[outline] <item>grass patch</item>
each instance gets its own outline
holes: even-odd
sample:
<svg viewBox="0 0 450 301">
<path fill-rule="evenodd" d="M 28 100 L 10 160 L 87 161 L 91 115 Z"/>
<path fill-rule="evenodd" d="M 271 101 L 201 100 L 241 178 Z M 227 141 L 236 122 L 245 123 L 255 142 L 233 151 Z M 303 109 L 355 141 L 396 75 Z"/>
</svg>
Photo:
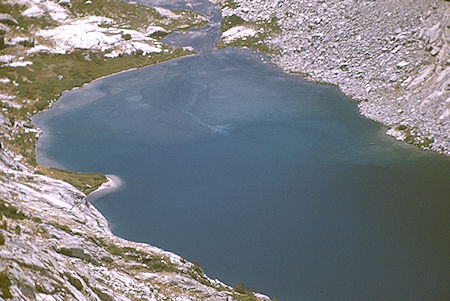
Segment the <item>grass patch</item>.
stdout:
<svg viewBox="0 0 450 301">
<path fill-rule="evenodd" d="M 112 0 L 95 0 L 90 5 L 86 5 L 84 0 L 71 0 L 72 5 L 70 11 L 76 16 L 82 17 L 83 16 L 94 15 L 106 17 L 113 19 L 119 26 L 130 29 L 137 30 L 145 30 L 148 25 L 153 25 L 160 26 L 170 31 L 184 30 L 195 27 L 201 27 L 207 25 L 207 22 L 203 19 L 199 13 L 193 11 L 183 10 L 173 11 L 180 16 L 178 19 L 167 19 L 160 15 L 154 8 L 138 4 L 132 4 L 124 1 Z"/>
<path fill-rule="evenodd" d="M 60 224 L 55 222 L 52 222 L 49 224 L 71 235 L 74 235 L 74 233 L 68 226 Z"/>
<path fill-rule="evenodd" d="M 407 126 L 403 125 L 398 125 L 396 128 L 396 130 L 398 130 L 402 131 L 407 129 Z"/>
<path fill-rule="evenodd" d="M 95 243 L 102 245 L 111 255 L 118 256 L 122 258 L 127 261 L 132 261 L 146 265 L 150 271 L 155 272 L 179 272 L 175 265 L 171 263 L 169 259 L 166 259 L 162 256 L 154 254 L 149 254 L 145 252 L 137 250 L 131 247 L 121 247 L 114 244 L 109 244 L 98 238 Z"/>
<path fill-rule="evenodd" d="M 53 178 L 61 180 L 66 182 L 72 185 L 84 193 L 88 194 L 94 191 L 100 187 L 103 183 L 107 182 L 106 176 L 96 173 L 81 173 L 69 171 L 53 168 L 48 168 L 39 166 L 39 170 L 43 173 Z"/>
<path fill-rule="evenodd" d="M 27 218 L 19 209 L 12 205 L 5 205 L 7 204 L 3 201 L 0 201 L 0 216 L 13 219 L 20 220 Z"/>
<path fill-rule="evenodd" d="M 194 261 L 193 265 L 194 264 L 193 270 L 200 275 L 203 275 L 204 273 L 204 272 L 200 265 L 197 261 Z"/>
<path fill-rule="evenodd" d="M 107 294 L 100 289 L 99 288 L 90 286 L 91 290 L 95 293 L 100 300 L 105 301 L 113 301 L 114 299 L 113 297 L 108 294 Z"/>
<path fill-rule="evenodd" d="M 403 125 L 400 125 L 396 127 L 397 130 L 401 130 L 405 134 L 405 138 L 404 141 L 410 144 L 416 145 L 417 146 L 425 150 L 431 150 L 431 147 L 434 142 L 434 139 L 428 137 L 424 137 L 418 134 L 417 129 L 416 127 L 409 128 Z"/>
<path fill-rule="evenodd" d="M 192 279 L 194 279 L 202 284 L 206 286 L 212 287 L 217 289 L 218 288 L 214 285 L 205 277 L 204 272 L 200 265 L 197 261 L 194 261 L 193 264 L 192 268 L 191 266 L 187 273 Z"/>
<path fill-rule="evenodd" d="M 7 1 L 2 1 L 0 4 L 0 13 L 7 13 L 14 17 L 20 25 L 20 31 L 23 33 L 28 33 L 32 30 L 36 28 L 45 28 L 51 26 L 55 26 L 56 22 L 52 20 L 50 16 L 46 15 L 38 18 L 31 18 L 22 16 L 22 12 L 28 8 L 25 5 L 9 3 L 4 3 Z M 15 25 L 9 25 L 12 30 L 15 31 Z"/>
<path fill-rule="evenodd" d="M 249 25 L 251 24 L 238 16 L 233 14 L 234 15 L 224 17 L 221 22 L 221 31 L 224 32 L 232 28 L 233 27 L 243 25 Z"/>
<path fill-rule="evenodd" d="M 5 298 L 5 299 L 13 297 L 11 293 L 10 288 L 11 284 L 12 284 L 10 279 L 6 272 L 1 272 L 0 275 L 0 283 L 1 297 Z"/>
<path fill-rule="evenodd" d="M 243 282 L 238 284 L 234 287 L 234 291 L 238 294 L 234 294 L 233 297 L 238 300 L 245 301 L 255 301 L 257 300 L 256 297 L 252 291 L 247 289 L 245 286 L 245 284 Z"/>
<path fill-rule="evenodd" d="M 231 0 L 227 0 L 229 1 L 225 1 L 218 4 L 220 5 L 221 9 L 228 8 L 232 9 L 236 9 L 241 6 L 240 5 L 240 4 L 233 1 Z"/>
<path fill-rule="evenodd" d="M 83 289 L 83 285 L 80 279 L 74 277 L 68 273 L 65 273 L 66 276 L 70 284 L 76 288 L 80 291 L 84 290 Z"/>
</svg>

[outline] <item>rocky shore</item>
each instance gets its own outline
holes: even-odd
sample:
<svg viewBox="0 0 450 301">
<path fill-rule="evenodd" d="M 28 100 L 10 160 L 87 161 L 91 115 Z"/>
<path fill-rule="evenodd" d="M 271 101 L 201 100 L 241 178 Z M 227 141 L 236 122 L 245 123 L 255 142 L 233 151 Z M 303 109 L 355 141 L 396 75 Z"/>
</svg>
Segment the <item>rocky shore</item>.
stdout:
<svg viewBox="0 0 450 301">
<path fill-rule="evenodd" d="M 362 114 L 387 126 L 387 134 L 422 148 L 450 155 L 450 58 L 449 53 L 450 31 L 450 2 L 442 0 L 401 1 L 343 0 L 286 0 L 239 0 L 227 1 L 216 1 L 221 6 L 224 19 L 237 20 L 240 34 L 232 41 L 228 31 L 221 43 L 232 45 L 244 45 L 260 50 L 262 45 L 267 45 L 273 62 L 287 72 L 298 73 L 308 80 L 337 85 L 347 95 L 357 101 Z M 274 21 L 279 30 L 266 32 L 263 25 Z M 241 35 L 246 29 L 251 35 Z M 258 31 L 256 37 L 252 28 Z"/>
</svg>

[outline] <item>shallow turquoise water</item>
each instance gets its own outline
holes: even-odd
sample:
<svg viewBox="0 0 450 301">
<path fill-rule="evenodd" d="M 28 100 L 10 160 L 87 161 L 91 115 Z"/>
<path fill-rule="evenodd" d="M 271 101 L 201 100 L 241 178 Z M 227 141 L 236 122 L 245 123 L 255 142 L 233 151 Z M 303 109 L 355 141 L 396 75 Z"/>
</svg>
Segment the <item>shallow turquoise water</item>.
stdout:
<svg viewBox="0 0 450 301">
<path fill-rule="evenodd" d="M 423 152 L 385 136 L 381 126 L 360 116 L 354 103 L 333 87 L 308 83 L 296 77 L 286 75 L 260 60 L 261 56 L 235 49 L 220 51 L 208 50 L 197 56 L 180 59 L 103 79 L 81 89 L 66 93 L 53 109 L 35 117 L 35 123 L 46 131 L 38 146 L 38 158 L 41 163 L 81 171 L 94 171 L 119 175 L 125 182 L 124 189 L 95 200 L 94 204 L 110 222 L 114 233 L 128 239 L 147 242 L 199 262 L 209 275 L 231 284 L 245 281 L 246 286 L 283 300 L 446 300 L 450 295 L 448 284 L 450 277 L 450 206 L 449 198 L 450 160 L 444 156 Z"/>
</svg>

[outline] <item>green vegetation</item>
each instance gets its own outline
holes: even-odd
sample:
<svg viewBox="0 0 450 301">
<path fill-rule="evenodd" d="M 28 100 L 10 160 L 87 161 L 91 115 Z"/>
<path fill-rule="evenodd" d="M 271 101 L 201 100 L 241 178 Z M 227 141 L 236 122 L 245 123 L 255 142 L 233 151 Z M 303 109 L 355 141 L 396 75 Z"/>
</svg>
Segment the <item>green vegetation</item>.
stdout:
<svg viewBox="0 0 450 301">
<path fill-rule="evenodd" d="M 434 139 L 427 137 L 421 137 L 417 132 L 417 128 L 413 127 L 409 128 L 405 125 L 398 125 L 395 129 L 399 131 L 401 131 L 405 134 L 405 138 L 404 141 L 410 144 L 412 144 L 426 150 L 430 150 L 433 143 L 434 143 Z"/>
<path fill-rule="evenodd" d="M 174 264 L 168 259 L 156 254 L 149 254 L 145 252 L 137 250 L 131 247 L 121 247 L 114 244 L 107 243 L 101 239 L 98 238 L 93 240 L 98 244 L 103 246 L 111 255 L 118 256 L 122 258 L 127 261 L 132 261 L 146 265 L 152 272 L 178 272 L 178 270 Z"/>
<path fill-rule="evenodd" d="M 0 217 L 4 217 L 18 220 L 22 220 L 26 218 L 26 216 L 16 207 L 10 204 L 7 205 L 4 201 L 0 201 Z"/>
<path fill-rule="evenodd" d="M 49 26 L 54 26 L 57 24 L 49 16 L 45 16 L 38 18 L 30 18 L 22 16 L 22 12 L 28 8 L 24 5 L 18 4 L 6 3 L 6 1 L 0 1 L 0 12 L 6 12 L 15 18 L 19 23 L 21 28 L 21 32 L 27 33 L 36 28 L 45 28 Z M 15 31 L 14 26 L 11 26 L 12 30 Z"/>
<path fill-rule="evenodd" d="M 261 20 L 254 22 L 245 21 L 240 17 L 236 15 L 223 17 L 221 25 L 221 31 L 224 32 L 236 26 L 246 26 L 252 28 L 258 32 L 255 36 L 250 36 L 236 39 L 230 42 L 224 42 L 222 39 L 217 45 L 218 48 L 224 48 L 228 46 L 246 47 L 251 48 L 264 53 L 271 54 L 275 54 L 280 53 L 278 49 L 268 43 L 268 41 L 274 36 L 282 32 L 278 24 L 278 18 L 274 17 L 267 20 Z"/>
<path fill-rule="evenodd" d="M 49 224 L 71 235 L 74 235 L 74 233 L 68 226 L 60 224 L 55 222 L 52 222 Z"/>
<path fill-rule="evenodd" d="M 191 266 L 187 273 L 191 278 L 196 280 L 202 284 L 206 286 L 213 287 L 217 289 L 224 289 L 222 288 L 218 288 L 213 284 L 206 278 L 203 270 L 200 265 L 197 261 L 193 261 L 193 266 Z"/>
<path fill-rule="evenodd" d="M 236 15 L 232 14 L 234 15 L 224 17 L 221 22 L 221 31 L 224 32 L 236 26 L 245 25 L 249 25 L 251 24 L 240 17 Z"/>
<path fill-rule="evenodd" d="M 37 100 L 33 102 L 34 110 L 39 111 L 48 108 L 50 101 L 54 101 L 60 96 L 62 92 L 82 85 L 100 77 L 128 69 L 141 67 L 152 64 L 161 62 L 169 59 L 186 55 L 192 53 L 181 49 L 173 50 L 172 54 L 162 53 L 155 53 L 150 56 L 130 55 L 125 55 L 114 58 L 105 58 L 103 52 L 84 51 L 78 50 L 73 53 L 62 55 L 39 54 L 29 58 L 34 64 L 26 67 L 2 67 L 0 70 L 0 77 L 7 78 L 17 83 L 17 85 L 9 85 L 3 84 L 2 87 L 5 91 L 22 99 Z M 27 112 L 16 112 L 19 118 Z"/>
<path fill-rule="evenodd" d="M 3 233 L 0 232 L 0 246 L 5 244 L 5 237 L 4 239 Z"/>
<path fill-rule="evenodd" d="M 71 285 L 78 289 L 80 291 L 84 290 L 83 289 L 83 285 L 80 279 L 74 277 L 68 273 L 65 273 L 66 276 Z"/>
<path fill-rule="evenodd" d="M 193 270 L 200 275 L 203 275 L 204 273 L 204 272 L 200 265 L 197 261 L 194 261 L 194 266 Z"/>
<path fill-rule="evenodd" d="M 235 294 L 233 297 L 238 300 L 245 301 L 255 301 L 257 300 L 255 296 L 252 291 L 251 291 L 246 288 L 244 283 L 243 282 L 238 284 L 234 287 L 234 291 L 239 294 Z"/>
<path fill-rule="evenodd" d="M 130 34 L 126 33 L 128 34 L 123 34 L 122 37 L 124 40 L 131 40 L 131 38 L 132 38 Z"/>
<path fill-rule="evenodd" d="M 114 299 L 113 297 L 104 292 L 100 289 L 96 287 L 90 287 L 93 292 L 101 299 L 99 300 L 106 301 L 113 301 Z"/>
<path fill-rule="evenodd" d="M 398 130 L 402 131 L 407 129 L 407 126 L 403 125 L 399 125 L 395 128 Z"/>
<path fill-rule="evenodd" d="M 206 25 L 207 23 L 203 18 L 199 18 L 199 14 L 193 11 L 184 11 L 180 10 L 174 12 L 180 15 L 180 18 L 167 22 L 154 8 L 137 4 L 131 4 L 125 1 L 111 0 L 99 0 L 93 1 L 90 5 L 86 5 L 84 0 L 72 0 L 70 11 L 75 15 L 80 17 L 90 15 L 94 15 L 106 17 L 113 19 L 120 27 L 137 30 L 145 30 L 148 24 L 160 26 L 170 31 L 185 30 L 194 27 L 201 27 Z"/>
<path fill-rule="evenodd" d="M 237 3 L 231 0 L 229 0 L 221 3 L 219 3 L 219 4 L 221 8 L 222 9 L 226 8 L 235 9 L 241 6 Z"/>
<path fill-rule="evenodd" d="M 49 168 L 38 166 L 41 172 L 52 177 L 69 183 L 78 189 L 86 194 L 88 194 L 98 189 L 101 185 L 107 181 L 107 179 L 104 175 L 96 173 L 82 173 L 74 172 L 53 168 Z"/>
<path fill-rule="evenodd" d="M 4 271 L 0 273 L 0 283 L 1 297 L 5 298 L 5 299 L 13 297 L 11 293 L 10 288 L 11 284 L 12 284 L 10 279 L 8 275 Z"/>
<path fill-rule="evenodd" d="M 99 288 L 90 286 L 91 290 L 101 299 L 99 300 L 106 301 L 112 301 L 114 300 L 113 297 L 107 294 L 100 289 Z"/>
</svg>

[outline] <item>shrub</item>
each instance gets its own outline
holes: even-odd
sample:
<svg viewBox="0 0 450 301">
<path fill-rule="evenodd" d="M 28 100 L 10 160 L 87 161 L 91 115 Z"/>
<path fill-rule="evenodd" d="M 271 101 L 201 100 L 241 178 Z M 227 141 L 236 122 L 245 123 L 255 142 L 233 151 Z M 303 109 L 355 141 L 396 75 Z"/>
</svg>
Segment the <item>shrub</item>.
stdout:
<svg viewBox="0 0 450 301">
<path fill-rule="evenodd" d="M 247 292 L 246 287 L 245 289 L 245 285 L 242 281 L 241 283 L 237 284 L 234 288 L 236 292 L 243 294 L 246 294 Z"/>
<path fill-rule="evenodd" d="M 10 290 L 11 282 L 10 278 L 9 277 L 5 272 L 1 272 L 0 275 L 0 288 L 2 295 L 3 298 L 12 298 L 12 295 Z"/>
<path fill-rule="evenodd" d="M 129 41 L 127 40 L 131 40 L 131 35 L 127 33 L 128 34 L 123 34 L 122 37 L 123 39 Z"/>
</svg>

